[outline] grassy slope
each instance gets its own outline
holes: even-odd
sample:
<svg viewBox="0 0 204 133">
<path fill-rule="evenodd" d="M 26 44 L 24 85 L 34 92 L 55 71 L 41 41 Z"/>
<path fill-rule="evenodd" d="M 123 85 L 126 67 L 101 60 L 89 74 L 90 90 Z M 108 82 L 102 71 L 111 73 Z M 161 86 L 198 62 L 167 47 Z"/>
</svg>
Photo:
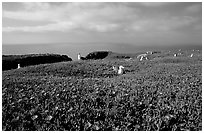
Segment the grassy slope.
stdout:
<svg viewBox="0 0 204 133">
<path fill-rule="evenodd" d="M 119 60 L 77 61 L 32 66 L 14 70 L 4 71 L 2 79 L 2 124 L 3 130 L 202 130 L 202 83 L 201 78 L 202 64 L 201 53 L 195 52 L 196 56 L 192 58 L 184 56 L 174 58 L 171 54 L 164 53 L 157 55 L 153 55 L 154 59 L 147 61 L 140 62 L 137 60 L 131 60 L 127 61 L 123 59 Z M 114 74 L 111 67 L 116 64 L 125 66 L 126 73 L 119 76 Z M 184 53 L 189 55 L 191 53 Z"/>
</svg>

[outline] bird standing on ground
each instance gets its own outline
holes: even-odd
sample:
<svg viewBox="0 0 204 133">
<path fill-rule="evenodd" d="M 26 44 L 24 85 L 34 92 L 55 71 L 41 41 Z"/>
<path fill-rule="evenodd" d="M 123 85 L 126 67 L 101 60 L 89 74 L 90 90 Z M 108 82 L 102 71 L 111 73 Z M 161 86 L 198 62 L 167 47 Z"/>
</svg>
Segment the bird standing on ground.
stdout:
<svg viewBox="0 0 204 133">
<path fill-rule="evenodd" d="M 143 59 L 148 60 L 147 55 L 149 54 L 141 54 L 137 56 L 138 59 L 139 57 L 141 62 Z"/>
<path fill-rule="evenodd" d="M 17 69 L 21 68 L 20 67 L 20 64 L 19 63 Z"/>
<path fill-rule="evenodd" d="M 116 73 L 119 75 L 123 74 L 124 72 L 123 68 L 124 70 L 124 68 L 121 64 L 118 68 L 118 66 L 113 66 L 113 69 L 115 72 Z"/>
<path fill-rule="evenodd" d="M 81 60 L 81 56 L 79 52 L 77 58 L 78 56 L 78 60 Z"/>
<path fill-rule="evenodd" d="M 124 67 L 120 65 L 119 67 L 118 74 L 123 74 L 124 70 L 123 72 Z"/>
</svg>

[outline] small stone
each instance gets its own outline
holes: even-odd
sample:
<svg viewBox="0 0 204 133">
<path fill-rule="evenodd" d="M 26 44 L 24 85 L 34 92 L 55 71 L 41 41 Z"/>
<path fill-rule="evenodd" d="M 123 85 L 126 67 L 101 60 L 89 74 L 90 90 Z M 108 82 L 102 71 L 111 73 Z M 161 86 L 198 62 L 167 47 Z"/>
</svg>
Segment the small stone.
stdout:
<svg viewBox="0 0 204 133">
<path fill-rule="evenodd" d="M 19 120 L 20 117 L 18 116 L 17 115 L 16 120 Z"/>
<path fill-rule="evenodd" d="M 32 120 L 34 120 L 38 118 L 38 115 L 34 115 L 33 117 L 32 115 Z"/>
<path fill-rule="evenodd" d="M 89 128 L 90 127 L 91 127 L 92 124 L 90 122 L 87 123 Z"/>
<path fill-rule="evenodd" d="M 50 115 L 45 119 L 49 121 L 50 121 L 53 117 Z"/>
<path fill-rule="evenodd" d="M 72 106 L 68 111 L 69 112 L 73 110 Z"/>
<path fill-rule="evenodd" d="M 96 125 L 95 128 L 97 130 L 101 129 L 99 127 L 99 126 Z"/>
<path fill-rule="evenodd" d="M 21 99 L 20 99 L 16 102 L 21 102 L 23 100 Z"/>
<path fill-rule="evenodd" d="M 34 97 L 31 97 L 30 100 L 34 99 Z"/>
<path fill-rule="evenodd" d="M 30 110 L 30 113 L 31 115 L 34 114 L 35 110 L 34 108 Z"/>
<path fill-rule="evenodd" d="M 120 129 L 117 127 L 114 129 L 117 131 Z"/>
<path fill-rule="evenodd" d="M 167 116 L 164 117 L 167 119 L 171 118 L 167 115 Z"/>
</svg>

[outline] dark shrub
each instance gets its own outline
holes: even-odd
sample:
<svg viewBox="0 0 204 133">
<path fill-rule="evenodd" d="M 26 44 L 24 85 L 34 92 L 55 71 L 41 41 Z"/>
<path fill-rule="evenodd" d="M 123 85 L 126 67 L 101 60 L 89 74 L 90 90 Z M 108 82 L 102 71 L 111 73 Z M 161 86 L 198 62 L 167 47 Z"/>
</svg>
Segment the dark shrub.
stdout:
<svg viewBox="0 0 204 133">
<path fill-rule="evenodd" d="M 108 51 L 96 51 L 91 53 L 90 53 L 84 58 L 89 59 L 95 59 L 93 60 L 99 59 L 103 59 L 107 57 L 110 52 Z"/>
</svg>

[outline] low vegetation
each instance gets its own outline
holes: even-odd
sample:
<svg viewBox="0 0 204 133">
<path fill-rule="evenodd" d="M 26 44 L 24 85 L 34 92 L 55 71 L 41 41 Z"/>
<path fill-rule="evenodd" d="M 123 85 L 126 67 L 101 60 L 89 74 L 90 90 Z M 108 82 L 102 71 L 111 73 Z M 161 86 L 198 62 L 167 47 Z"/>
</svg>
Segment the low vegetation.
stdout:
<svg viewBox="0 0 204 133">
<path fill-rule="evenodd" d="M 13 70 L 3 71 L 2 76 L 2 130 L 40 130 L 44 131 L 53 130 L 69 130 L 73 131 L 78 130 L 85 130 L 116 131 L 120 130 L 125 131 L 156 131 L 154 130 L 167 131 L 202 131 L 202 125 L 202 54 L 198 52 L 194 52 L 195 56 L 191 58 L 186 55 L 191 55 L 191 51 L 187 51 L 184 55 L 177 57 L 173 57 L 173 53 L 162 52 L 153 54 L 150 60 L 140 62 L 135 58 L 130 60 L 122 59 L 113 59 L 93 60 L 64 62 L 31 66 Z M 124 65 L 125 74 L 121 75 L 115 74 L 112 69 L 112 65 Z"/>
<path fill-rule="evenodd" d="M 43 64 L 48 63 L 52 63 L 66 61 L 71 61 L 73 60 L 66 55 L 50 54 L 30 54 L 28 55 L 3 55 L 2 60 L 2 69 L 5 70 L 16 69 L 19 63 L 20 64 L 22 68 L 23 67 L 33 65 Z"/>
<path fill-rule="evenodd" d="M 84 56 L 84 60 L 91 60 L 106 59 L 126 59 L 133 58 L 137 58 L 137 54 L 138 55 L 142 53 L 143 53 L 145 52 L 134 53 L 130 54 L 132 53 L 118 53 L 110 51 L 96 51 L 89 53 L 85 58 Z M 155 51 L 152 53 L 156 53 L 155 54 L 159 52 Z"/>
</svg>

